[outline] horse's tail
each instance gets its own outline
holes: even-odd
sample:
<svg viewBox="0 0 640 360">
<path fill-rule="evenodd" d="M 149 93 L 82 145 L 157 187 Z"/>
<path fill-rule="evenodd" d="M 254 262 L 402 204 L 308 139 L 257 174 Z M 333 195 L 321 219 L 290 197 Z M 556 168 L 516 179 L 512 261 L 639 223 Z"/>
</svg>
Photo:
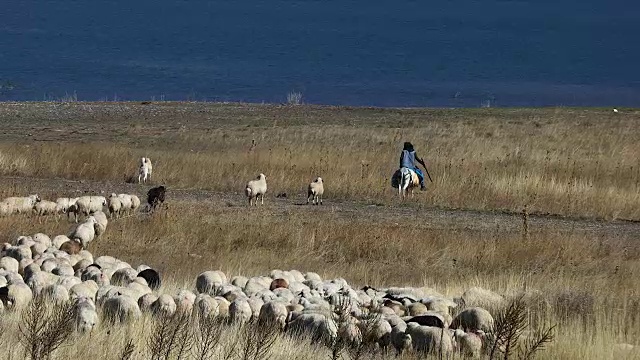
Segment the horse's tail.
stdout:
<svg viewBox="0 0 640 360">
<path fill-rule="evenodd" d="M 400 184 L 402 179 L 402 175 L 400 169 L 397 169 L 392 176 L 391 181 L 391 187 L 395 189 L 396 187 L 397 189 Z"/>
</svg>

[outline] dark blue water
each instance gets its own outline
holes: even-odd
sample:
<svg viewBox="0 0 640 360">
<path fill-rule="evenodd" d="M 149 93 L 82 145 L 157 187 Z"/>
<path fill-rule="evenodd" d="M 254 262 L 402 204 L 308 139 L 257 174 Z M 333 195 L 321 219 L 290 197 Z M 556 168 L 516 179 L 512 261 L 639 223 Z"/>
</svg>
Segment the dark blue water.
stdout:
<svg viewBox="0 0 640 360">
<path fill-rule="evenodd" d="M 74 95 L 79 100 L 181 100 L 285 102 L 287 93 L 297 90 L 307 103 L 388 106 L 453 106 L 457 107 L 502 106 L 640 106 L 640 2 L 545 0 L 510 1 L 502 0 L 371 1 L 239 0 L 230 1 L 178 0 L 0 0 L 0 100 L 52 100 Z"/>
</svg>

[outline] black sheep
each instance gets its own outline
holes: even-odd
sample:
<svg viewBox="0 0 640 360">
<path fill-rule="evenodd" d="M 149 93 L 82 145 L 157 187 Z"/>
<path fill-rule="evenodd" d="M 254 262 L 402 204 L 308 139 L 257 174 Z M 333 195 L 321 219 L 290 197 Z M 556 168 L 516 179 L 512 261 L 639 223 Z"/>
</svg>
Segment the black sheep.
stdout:
<svg viewBox="0 0 640 360">
<path fill-rule="evenodd" d="M 152 269 L 146 269 L 144 270 L 139 272 L 137 276 L 145 279 L 149 287 L 153 290 L 155 290 L 160 287 L 161 283 L 161 281 L 160 276 L 158 272 Z"/>
<path fill-rule="evenodd" d="M 160 186 L 152 188 L 147 192 L 147 201 L 151 208 L 154 209 L 160 203 L 164 203 L 165 199 L 165 190 L 166 190 L 164 186 Z"/>
</svg>

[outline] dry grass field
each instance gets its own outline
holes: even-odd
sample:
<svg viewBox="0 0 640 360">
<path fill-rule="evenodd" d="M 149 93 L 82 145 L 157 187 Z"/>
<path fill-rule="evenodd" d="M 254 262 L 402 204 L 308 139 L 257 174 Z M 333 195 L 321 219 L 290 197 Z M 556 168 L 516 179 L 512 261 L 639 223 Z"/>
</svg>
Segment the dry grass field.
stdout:
<svg viewBox="0 0 640 360">
<path fill-rule="evenodd" d="M 618 114 L 606 109 L 383 109 L 196 103 L 0 103 L 0 197 L 36 192 L 46 199 L 88 193 L 125 191 L 143 196 L 152 185 L 167 185 L 169 208 L 152 216 L 142 214 L 112 221 L 106 233 L 89 248 L 94 254 L 115 256 L 136 265 L 145 263 L 163 272 L 169 293 L 180 287 L 192 288 L 198 272 L 219 268 L 228 274 L 259 275 L 274 269 L 314 271 L 326 277 L 343 277 L 355 286 L 428 286 L 447 296 L 458 296 L 470 286 L 480 286 L 505 295 L 533 294 L 528 310 L 535 323 L 555 325 L 555 340 L 537 357 L 553 359 L 602 359 L 639 358 L 640 320 L 640 188 L 640 111 L 623 109 Z M 57 358 L 96 358 L 95 347 L 104 349 L 98 359 L 117 359 L 130 334 L 135 342 L 134 358 L 148 358 L 146 322 L 119 332 L 103 328 L 92 339 L 82 338 L 58 351 Z M 427 163 L 434 183 L 427 182 L 428 191 L 401 203 L 389 182 L 404 141 L 411 141 Z M 24 233 L 66 234 L 72 226 L 65 218 L 0 217 L 0 241 L 8 241 Z M 304 359 L 331 358 L 328 349 L 279 338 L 272 352 L 273 358 Z M 242 193 L 245 183 L 261 172 L 266 174 L 269 188 L 264 207 L 248 209 Z M 326 193 L 324 206 L 304 206 L 306 184 L 318 175 L 325 180 Z M 149 156 L 155 164 L 151 185 L 127 184 L 141 156 Z M 11 349 L 7 358 L 20 358 L 21 350 L 16 345 L 16 316 L 3 318 L 7 329 L 0 336 L 0 348 Z M 627 342 L 637 347 L 627 351 L 616 346 Z M 529 216 L 520 215 L 526 205 Z"/>
</svg>

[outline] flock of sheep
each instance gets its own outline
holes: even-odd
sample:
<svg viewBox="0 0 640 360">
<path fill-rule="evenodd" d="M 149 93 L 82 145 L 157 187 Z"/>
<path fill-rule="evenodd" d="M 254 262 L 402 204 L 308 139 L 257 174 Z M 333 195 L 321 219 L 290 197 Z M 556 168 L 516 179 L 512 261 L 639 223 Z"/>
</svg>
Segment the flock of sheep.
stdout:
<svg viewBox="0 0 640 360">
<path fill-rule="evenodd" d="M 69 234 L 50 237 L 42 232 L 31 236 L 21 236 L 3 245 L 0 254 L 0 313 L 23 310 L 37 295 L 56 303 L 73 301 L 77 332 L 89 333 L 102 323 L 115 324 L 133 321 L 148 312 L 154 316 L 185 312 L 207 317 L 222 317 L 230 323 L 245 323 L 254 319 L 273 324 L 286 334 L 298 335 L 305 334 L 315 341 L 330 344 L 339 338 L 351 344 L 362 342 L 365 332 L 374 337 L 378 347 L 385 351 L 393 348 L 398 353 L 409 351 L 450 355 L 456 350 L 473 357 L 479 356 L 485 347 L 487 334 L 492 331 L 494 321 L 490 313 L 481 306 L 494 306 L 503 301 L 501 296 L 480 288 L 471 288 L 455 299 L 444 296 L 429 288 L 394 288 L 376 289 L 369 287 L 354 289 L 343 279 L 322 279 L 317 273 L 273 270 L 268 276 L 245 277 L 235 276 L 229 279 L 222 271 L 206 271 L 197 276 L 193 288 L 180 290 L 173 294 L 162 293 L 160 273 L 143 264 L 136 268 L 111 256 L 94 257 L 87 249 L 90 243 L 106 231 L 108 223 L 105 207 L 112 218 L 134 212 L 140 207 L 140 198 L 129 194 L 112 194 L 108 196 L 84 196 L 76 198 L 59 198 L 55 202 L 43 200 L 37 195 L 6 198 L 0 205 L 0 212 L 5 215 L 34 212 L 40 215 L 59 214 L 74 215 L 76 224 Z M 248 182 L 245 191 L 250 207 L 260 199 L 262 204 L 267 190 L 266 175 L 260 174 L 257 179 Z M 308 187 L 307 203 L 321 204 L 324 191 L 322 178 L 318 177 Z M 147 201 L 152 208 L 164 201 L 165 187 L 152 188 L 147 194 Z M 142 157 L 138 180 L 146 182 L 151 174 L 151 160 Z"/>
<path fill-rule="evenodd" d="M 38 215 L 74 215 L 75 221 L 78 222 L 79 215 L 88 216 L 107 207 L 110 215 L 116 217 L 136 211 L 140 206 L 140 200 L 137 195 L 129 194 L 118 194 L 112 193 L 108 198 L 103 196 L 84 196 L 73 198 L 58 198 L 55 202 L 41 199 L 39 195 L 35 194 L 24 197 L 9 197 L 0 202 L 0 215 L 5 216 L 15 214 L 25 214 L 34 213 Z"/>
<path fill-rule="evenodd" d="M 309 337 L 314 341 L 330 344 L 338 338 L 352 345 L 362 342 L 365 333 L 383 351 L 394 349 L 398 353 L 409 351 L 450 355 L 456 350 L 473 357 L 479 357 L 486 345 L 486 337 L 493 329 L 494 321 L 490 313 L 477 305 L 497 306 L 504 300 L 501 296 L 480 288 L 467 289 L 459 298 L 446 297 L 429 288 L 393 288 L 377 289 L 370 287 L 354 289 L 343 279 L 324 279 L 316 273 L 274 270 L 267 276 L 246 277 L 236 276 L 229 278 L 221 271 L 206 271 L 196 277 L 193 288 L 179 290 L 174 293 L 162 293 L 160 273 L 143 264 L 136 268 L 111 256 L 95 257 L 83 248 L 67 248 L 72 238 L 60 235 L 53 238 L 41 233 L 31 236 L 20 236 L 11 244 L 5 243 L 0 254 L 0 313 L 23 310 L 37 295 L 53 303 L 73 302 L 77 332 L 89 333 L 102 324 L 115 325 L 135 321 L 145 313 L 168 316 L 181 312 L 207 317 L 221 317 L 231 323 L 245 323 L 254 319 L 274 325 L 284 334 Z M 456 311 L 463 303 L 464 309 Z"/>
</svg>

